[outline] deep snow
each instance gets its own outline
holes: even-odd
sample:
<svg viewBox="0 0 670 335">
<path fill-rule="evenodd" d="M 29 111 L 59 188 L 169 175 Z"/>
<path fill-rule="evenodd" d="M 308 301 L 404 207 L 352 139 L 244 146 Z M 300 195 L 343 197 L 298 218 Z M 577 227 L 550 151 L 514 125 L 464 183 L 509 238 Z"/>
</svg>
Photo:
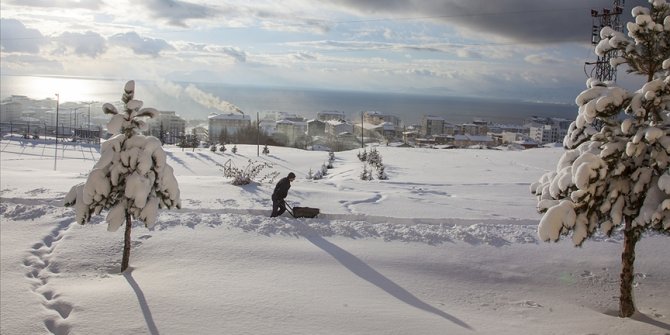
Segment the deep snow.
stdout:
<svg viewBox="0 0 670 335">
<path fill-rule="evenodd" d="M 557 164 L 562 148 L 545 148 L 522 151 L 448 150 L 379 147 L 389 180 L 361 181 L 357 150 L 335 153 L 334 167 L 322 181 L 305 180 L 308 171 L 318 169 L 328 158 L 328 153 L 271 147 L 269 156 L 256 157 L 256 146 L 238 145 L 238 154 L 166 147 L 169 164 L 174 168 L 181 192 L 182 210 L 162 211 L 153 230 L 135 224 L 129 271 L 119 275 L 123 232 L 107 232 L 103 214 L 84 226 L 74 223 L 74 209 L 62 207 L 63 198 L 72 185 L 83 181 L 99 157 L 96 147 L 72 144 L 59 145 L 55 172 L 53 143 L 3 139 L 0 143 L 1 222 L 0 334 L 666 334 L 670 333 L 670 273 L 667 236 L 644 236 L 637 249 L 635 297 L 639 312 L 632 320 L 615 317 L 618 304 L 621 238 L 598 236 L 576 249 L 569 239 L 556 243 L 541 243 L 536 235 L 539 218 L 528 186 Z M 287 198 L 291 204 L 321 208 L 317 219 L 270 218 L 272 183 L 236 187 L 223 178 L 220 166 L 230 158 L 241 168 L 249 159 L 269 161 L 282 176 L 292 170 L 298 175 Z"/>
</svg>

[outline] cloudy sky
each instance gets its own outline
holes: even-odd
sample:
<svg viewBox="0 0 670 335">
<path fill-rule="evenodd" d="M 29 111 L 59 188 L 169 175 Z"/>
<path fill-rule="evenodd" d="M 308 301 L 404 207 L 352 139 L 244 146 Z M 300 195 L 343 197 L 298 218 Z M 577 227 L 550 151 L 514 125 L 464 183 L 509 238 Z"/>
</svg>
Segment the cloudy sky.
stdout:
<svg viewBox="0 0 670 335">
<path fill-rule="evenodd" d="M 511 98 L 535 101 L 570 103 L 585 86 L 584 62 L 596 60 L 590 43 L 592 20 L 589 9 L 612 8 L 613 0 L 329 0 L 318 1 L 298 0 L 267 1 L 171 0 L 2 0 L 0 4 L 1 26 L 1 69 L 3 75 L 48 75 L 121 79 L 184 81 L 268 86 Z M 632 7 L 646 4 L 645 0 L 626 1 L 622 20 L 629 21 Z M 619 70 L 619 79 L 623 86 L 636 81 Z"/>
</svg>

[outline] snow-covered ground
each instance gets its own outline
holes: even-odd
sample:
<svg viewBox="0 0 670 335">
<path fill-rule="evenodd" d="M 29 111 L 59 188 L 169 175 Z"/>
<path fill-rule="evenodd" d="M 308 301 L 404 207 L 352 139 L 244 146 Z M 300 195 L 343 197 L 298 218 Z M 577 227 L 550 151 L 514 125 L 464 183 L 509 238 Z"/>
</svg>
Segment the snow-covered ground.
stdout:
<svg viewBox="0 0 670 335">
<path fill-rule="evenodd" d="M 567 240 L 551 244 L 538 241 L 536 230 L 540 215 L 535 212 L 536 201 L 528 186 L 556 164 L 563 149 L 546 148 L 521 151 L 445 150 L 379 147 L 389 180 L 361 181 L 359 176 L 363 166 L 356 156 L 358 150 L 335 153 L 334 167 L 323 180 L 306 180 L 305 175 L 328 161 L 328 153 L 271 147 L 269 156 L 256 157 L 256 146 L 238 145 L 238 154 L 165 148 L 181 189 L 182 209 L 161 212 L 157 226 L 150 231 L 138 223 L 134 228 L 129 272 L 119 274 L 124 232 L 107 232 L 103 214 L 85 226 L 74 223 L 74 209 L 62 207 L 63 198 L 72 185 L 83 182 L 100 155 L 96 147 L 60 143 L 56 154 L 52 143 L 3 139 L 0 143 L 1 223 L 0 334 L 473 334 L 670 334 L 670 246 L 664 236 L 644 236 L 637 248 L 635 296 L 639 311 L 632 320 L 615 317 L 618 307 L 621 237 L 596 237 L 577 249 Z M 248 159 L 267 161 L 283 176 L 292 171 L 298 176 L 289 193 L 290 205 L 316 207 L 323 213 L 316 219 L 270 218 L 272 183 L 232 186 L 219 167 L 231 158 L 238 168 L 246 166 Z"/>
</svg>

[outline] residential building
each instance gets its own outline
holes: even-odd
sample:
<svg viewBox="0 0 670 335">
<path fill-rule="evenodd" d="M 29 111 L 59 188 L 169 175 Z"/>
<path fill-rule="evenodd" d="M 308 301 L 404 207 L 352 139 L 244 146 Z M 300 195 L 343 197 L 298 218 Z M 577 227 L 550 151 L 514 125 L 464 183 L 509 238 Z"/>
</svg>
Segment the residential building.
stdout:
<svg viewBox="0 0 670 335">
<path fill-rule="evenodd" d="M 322 111 L 317 113 L 317 120 L 322 121 L 337 120 L 335 121 L 340 120 L 344 121 L 346 118 L 344 112 L 338 111 Z"/>
<path fill-rule="evenodd" d="M 337 136 L 342 133 L 348 132 L 349 133 L 353 133 L 354 129 L 352 124 L 346 122 L 341 120 L 330 120 L 325 122 L 325 131 L 326 135 L 333 136 Z"/>
<path fill-rule="evenodd" d="M 534 123 L 529 126 L 529 135 L 531 139 L 538 143 L 544 144 L 545 143 L 562 143 L 564 138 L 567 134 L 570 125 L 572 121 L 560 118 L 547 118 L 543 120 L 537 118 L 534 120 L 544 122 L 542 123 Z"/>
<path fill-rule="evenodd" d="M 283 144 L 290 146 L 293 146 L 301 143 L 307 134 L 307 122 L 301 121 L 293 121 L 285 119 L 276 122 L 276 132 L 284 135 L 286 143 Z"/>
<path fill-rule="evenodd" d="M 423 133 L 421 134 L 425 137 L 428 137 L 436 135 L 440 135 L 444 133 L 445 127 L 445 119 L 441 117 L 437 116 L 428 115 L 424 115 L 422 119 L 422 128 Z"/>
<path fill-rule="evenodd" d="M 152 136 L 159 138 L 163 143 L 172 144 L 178 143 L 180 138 L 186 135 L 186 121 L 177 115 L 175 111 L 160 111 L 157 117 L 147 120 L 148 129 L 146 133 Z"/>
<path fill-rule="evenodd" d="M 384 122 L 389 122 L 395 127 L 400 127 L 400 123 L 401 123 L 400 119 L 396 116 L 376 111 L 364 111 L 363 114 L 363 123 L 369 123 L 375 125 L 380 124 Z"/>
<path fill-rule="evenodd" d="M 316 136 L 324 136 L 325 134 L 326 123 L 321 120 L 313 119 L 307 121 L 307 131 L 308 135 L 313 137 Z"/>
<path fill-rule="evenodd" d="M 474 135 L 472 136 L 486 135 L 488 132 L 488 124 L 485 122 L 476 120 L 471 123 L 468 123 L 460 125 L 460 130 L 459 134 L 466 135 Z"/>
<path fill-rule="evenodd" d="M 495 144 L 494 140 L 490 136 L 482 135 L 472 135 L 467 134 L 463 135 L 454 135 L 454 139 L 453 144 L 460 147 L 466 147 L 470 146 L 477 145 L 491 146 Z"/>
<path fill-rule="evenodd" d="M 208 130 L 210 141 L 218 143 L 222 134 L 227 135 L 233 135 L 245 128 L 250 127 L 251 125 L 251 117 L 248 115 L 232 113 L 226 114 L 211 114 L 208 118 Z"/>
</svg>

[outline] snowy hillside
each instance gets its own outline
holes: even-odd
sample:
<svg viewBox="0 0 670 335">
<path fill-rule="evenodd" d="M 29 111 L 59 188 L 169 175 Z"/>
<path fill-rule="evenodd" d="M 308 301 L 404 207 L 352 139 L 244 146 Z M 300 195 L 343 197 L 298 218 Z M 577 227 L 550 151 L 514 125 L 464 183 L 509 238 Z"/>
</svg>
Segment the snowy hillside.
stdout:
<svg viewBox="0 0 670 335">
<path fill-rule="evenodd" d="M 618 305 L 621 238 L 600 236 L 575 249 L 569 241 L 552 244 L 538 242 L 536 199 L 529 192 L 529 185 L 554 166 L 563 149 L 547 148 L 522 151 L 448 150 L 379 147 L 389 180 L 362 181 L 359 177 L 364 165 L 356 157 L 358 150 L 335 153 L 334 166 L 322 180 L 306 180 L 309 170 L 317 171 L 328 159 L 328 153 L 271 147 L 269 155 L 256 157 L 256 146 L 239 145 L 237 154 L 167 147 L 168 163 L 174 168 L 181 192 L 182 209 L 162 212 L 153 231 L 138 224 L 134 227 L 129 271 L 119 275 L 123 232 L 108 233 L 101 214 L 84 226 L 74 223 L 74 209 L 62 207 L 63 198 L 72 185 L 83 182 L 100 155 L 95 147 L 68 144 L 54 153 L 53 144 L 4 139 L 0 142 L 1 334 L 657 334 L 670 334 L 670 272 L 667 237 L 647 236 L 638 244 L 635 295 L 640 312 L 631 320 L 614 316 Z M 249 159 L 270 162 L 282 177 L 292 171 L 298 176 L 286 198 L 292 206 L 320 207 L 322 214 L 316 219 L 270 218 L 272 183 L 232 186 L 219 167 L 230 159 L 238 167 L 245 167 Z"/>
</svg>

